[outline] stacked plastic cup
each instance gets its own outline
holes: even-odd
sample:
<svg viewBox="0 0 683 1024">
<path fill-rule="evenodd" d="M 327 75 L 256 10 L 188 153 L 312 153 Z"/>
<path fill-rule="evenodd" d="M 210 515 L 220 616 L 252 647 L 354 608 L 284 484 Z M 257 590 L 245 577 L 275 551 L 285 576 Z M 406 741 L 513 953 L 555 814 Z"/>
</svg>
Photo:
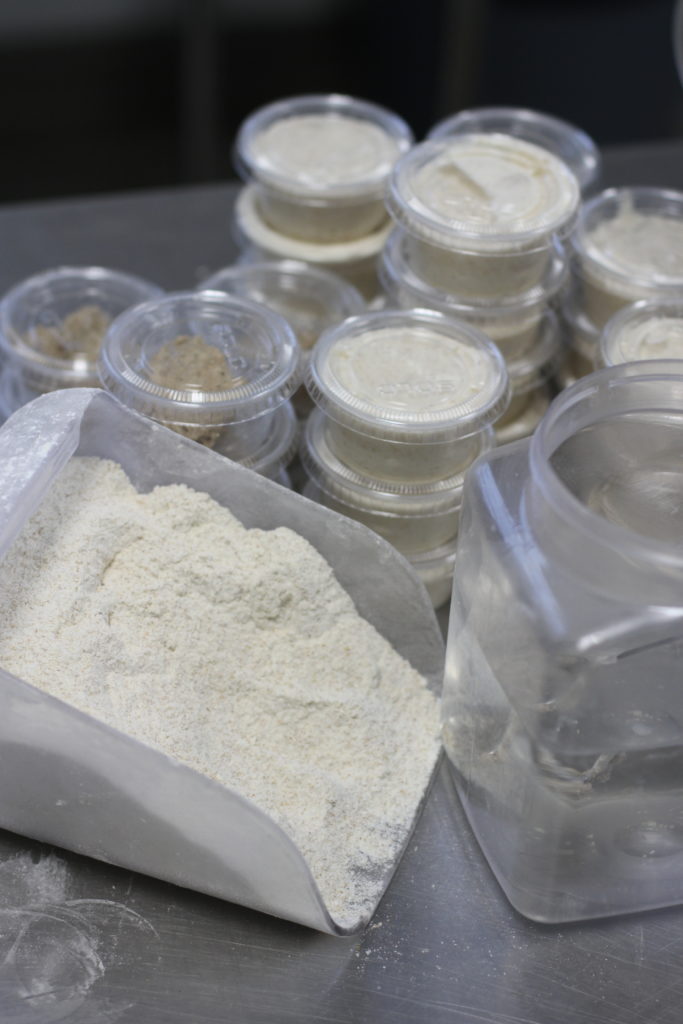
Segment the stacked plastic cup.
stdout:
<svg viewBox="0 0 683 1024">
<path fill-rule="evenodd" d="M 417 145 L 397 162 L 390 178 L 387 205 L 398 227 L 382 253 L 382 278 L 393 302 L 437 308 L 482 329 L 497 343 L 512 367 L 516 361 L 539 366 L 538 376 L 530 385 L 525 372 L 521 383 L 527 399 L 512 406 L 521 418 L 516 430 L 533 429 L 532 407 L 540 412 L 547 389 L 547 351 L 550 337 L 559 351 L 560 339 L 552 311 L 559 302 L 566 278 L 566 258 L 562 242 L 574 222 L 580 194 L 578 181 L 572 170 L 555 154 L 521 138 L 498 132 L 459 132 Z"/>
<path fill-rule="evenodd" d="M 25 279 L 7 292 L 0 305 L 0 355 L 3 363 L 0 378 L 0 413 L 6 416 L 39 395 L 56 389 L 72 387 L 98 387 L 97 358 L 108 326 L 115 318 L 130 307 L 163 294 L 159 287 L 139 277 L 97 266 L 55 268 Z"/>
<path fill-rule="evenodd" d="M 659 188 L 626 187 L 608 189 L 583 204 L 571 240 L 571 283 L 563 314 L 568 338 L 569 366 L 563 377 L 563 384 L 590 371 L 599 359 L 600 334 L 610 318 L 621 309 L 639 300 L 658 302 L 676 302 L 683 292 L 683 193 Z"/>
<path fill-rule="evenodd" d="M 296 451 L 298 440 L 297 418 L 290 400 L 301 381 L 301 355 L 294 332 L 282 316 L 257 303 L 213 291 L 174 293 L 143 304 L 116 319 L 106 335 L 100 355 L 99 370 L 102 386 L 128 407 L 211 449 L 282 483 L 289 484 L 286 468 Z"/>
<path fill-rule="evenodd" d="M 411 130 L 397 115 L 375 104 L 337 94 L 298 96 L 257 109 L 241 126 L 236 142 L 236 167 L 247 182 L 237 200 L 235 214 L 236 233 L 245 260 L 293 259 L 310 263 L 345 277 L 368 298 L 377 293 L 376 261 L 388 234 L 389 224 L 384 202 L 384 189 L 394 163 L 412 144 Z"/>
<path fill-rule="evenodd" d="M 683 299 L 676 302 L 656 302 L 640 301 L 619 311 L 609 319 L 600 337 L 597 365 L 601 367 L 646 360 L 683 360 Z"/>
<path fill-rule="evenodd" d="M 216 272 L 199 285 L 200 290 L 206 289 L 224 292 L 259 302 L 285 317 L 296 334 L 305 366 L 313 346 L 324 330 L 339 323 L 348 317 L 365 311 L 366 305 L 360 293 L 347 281 L 336 275 L 297 261 L 285 260 L 226 267 Z M 298 415 L 303 419 L 310 411 L 311 405 L 304 387 L 300 387 L 292 399 Z"/>
<path fill-rule="evenodd" d="M 494 443 L 492 426 L 506 408 L 509 397 L 506 365 L 497 347 L 478 330 L 431 310 L 374 312 L 355 317 L 324 333 L 313 350 L 305 382 L 316 407 L 305 426 L 300 455 L 308 479 L 304 494 L 371 527 L 410 559 L 429 587 L 432 598 L 440 603 L 449 595 L 464 473 L 476 457 Z"/>
</svg>

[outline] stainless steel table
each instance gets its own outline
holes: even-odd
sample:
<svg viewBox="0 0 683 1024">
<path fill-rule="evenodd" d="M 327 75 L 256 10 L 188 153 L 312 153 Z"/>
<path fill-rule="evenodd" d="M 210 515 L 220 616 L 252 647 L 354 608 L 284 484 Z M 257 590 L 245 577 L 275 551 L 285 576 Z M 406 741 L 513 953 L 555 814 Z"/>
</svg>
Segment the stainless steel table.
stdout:
<svg viewBox="0 0 683 1024">
<path fill-rule="evenodd" d="M 0 833 L 0 1023 L 5 1024 L 115 1024 L 259 1024 L 289 1021 L 334 1024 L 402 1024 L 679 1024 L 683 1018 L 683 908 L 559 928 L 529 924 L 509 907 L 478 850 L 443 766 L 408 850 L 372 924 L 361 938 L 339 940 L 6 833 Z M 61 263 L 100 263 L 140 273 L 168 288 L 188 287 L 235 256 L 229 225 L 235 186 L 220 186 L 0 208 L 0 291 L 33 271 Z M 604 183 L 658 184 L 683 189 L 683 144 L 672 143 L 606 153 Z"/>
</svg>

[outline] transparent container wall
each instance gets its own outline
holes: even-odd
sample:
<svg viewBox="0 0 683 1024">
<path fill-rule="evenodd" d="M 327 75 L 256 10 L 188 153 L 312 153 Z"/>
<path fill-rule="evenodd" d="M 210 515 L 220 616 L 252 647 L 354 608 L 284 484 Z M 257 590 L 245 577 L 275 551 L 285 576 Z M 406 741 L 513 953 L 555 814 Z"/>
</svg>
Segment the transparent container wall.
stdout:
<svg viewBox="0 0 683 1024">
<path fill-rule="evenodd" d="M 444 684 L 444 742 L 469 817 L 493 869 L 514 906 L 529 917 L 550 922 L 580 919 L 683 902 L 683 707 L 680 664 L 683 647 L 683 592 L 677 565 L 662 558 L 639 559 L 639 534 L 629 533 L 634 543 L 610 550 L 605 540 L 618 524 L 602 511 L 591 519 L 594 534 L 566 529 L 548 513 L 541 522 L 530 482 L 530 441 L 521 441 L 481 457 L 467 476 L 460 522 Z M 611 496 L 621 515 L 644 531 L 642 497 L 649 494 L 646 541 L 653 551 L 667 542 L 658 529 L 674 506 L 667 469 L 673 437 L 680 453 L 681 426 L 650 416 L 646 438 L 636 417 L 618 418 L 596 431 L 580 427 L 579 401 L 565 403 L 578 427 L 559 473 L 565 486 L 584 503 L 598 480 L 620 484 Z M 627 391 L 603 370 L 587 387 L 593 407 L 605 406 L 607 389 Z M 629 461 L 651 467 L 652 480 L 645 491 L 629 472 L 620 472 Z"/>
<path fill-rule="evenodd" d="M 99 722 L 0 670 L 0 748 L 4 765 L 0 778 L 0 825 L 4 828 L 335 934 L 356 930 L 337 925 L 324 906 L 303 856 L 276 823 L 236 793 L 155 750 Z M 391 547 L 369 531 L 128 410 L 103 391 L 77 389 L 52 393 L 21 409 L 0 431 L 0 557 L 7 549 L 73 454 L 112 458 L 119 462 L 139 490 L 180 482 L 207 493 L 230 509 L 245 525 L 267 529 L 287 525 L 307 538 L 327 559 L 365 617 L 437 688 L 441 677 L 443 648 L 439 628 L 426 592 L 408 564 Z M 377 878 L 379 900 L 396 866 L 398 858 Z"/>
</svg>

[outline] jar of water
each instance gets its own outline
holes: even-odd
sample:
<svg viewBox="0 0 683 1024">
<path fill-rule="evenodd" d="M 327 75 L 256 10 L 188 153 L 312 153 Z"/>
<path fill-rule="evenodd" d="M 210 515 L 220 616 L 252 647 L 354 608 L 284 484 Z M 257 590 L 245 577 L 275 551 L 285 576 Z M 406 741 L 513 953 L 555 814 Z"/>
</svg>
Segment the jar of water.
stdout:
<svg viewBox="0 0 683 1024">
<path fill-rule="evenodd" d="M 459 530 L 444 692 L 444 741 L 469 819 L 493 870 L 513 905 L 526 916 L 543 921 L 568 921 L 683 902 L 683 361 L 649 361 L 616 366 L 582 378 L 553 402 L 533 437 L 482 455 L 467 475 Z"/>
</svg>

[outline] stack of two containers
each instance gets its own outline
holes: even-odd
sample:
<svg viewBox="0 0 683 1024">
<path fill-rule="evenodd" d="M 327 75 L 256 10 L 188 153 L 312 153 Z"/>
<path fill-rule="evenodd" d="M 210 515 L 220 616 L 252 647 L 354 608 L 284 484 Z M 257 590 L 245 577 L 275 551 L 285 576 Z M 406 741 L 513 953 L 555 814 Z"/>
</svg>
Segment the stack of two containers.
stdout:
<svg viewBox="0 0 683 1024">
<path fill-rule="evenodd" d="M 556 311 L 562 300 L 568 274 L 564 241 L 574 225 L 582 187 L 594 181 L 600 161 L 593 142 L 580 131 L 552 117 L 512 108 L 493 108 L 481 111 L 466 111 L 436 126 L 428 139 L 400 159 L 391 174 L 387 204 L 397 225 L 382 255 L 381 274 L 389 298 L 398 305 L 432 307 L 477 327 L 495 342 L 507 360 L 512 397 L 509 407 L 495 425 L 498 444 L 531 434 L 552 397 L 552 381 L 562 361 L 562 342 Z"/>
</svg>

